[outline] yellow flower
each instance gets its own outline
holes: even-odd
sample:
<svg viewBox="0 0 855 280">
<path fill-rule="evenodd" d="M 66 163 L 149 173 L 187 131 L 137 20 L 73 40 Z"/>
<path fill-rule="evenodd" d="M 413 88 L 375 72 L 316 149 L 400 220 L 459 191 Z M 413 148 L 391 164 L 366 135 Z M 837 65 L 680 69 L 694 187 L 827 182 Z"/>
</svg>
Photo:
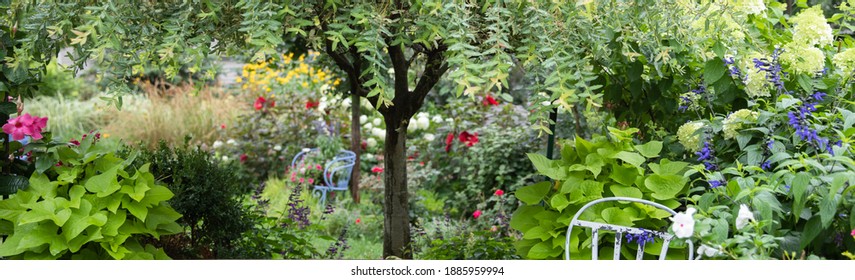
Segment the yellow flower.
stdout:
<svg viewBox="0 0 855 280">
<path fill-rule="evenodd" d="M 244 80 L 240 77 L 237 77 L 235 81 L 237 82 L 235 83 L 242 83 L 243 81 Z"/>
</svg>

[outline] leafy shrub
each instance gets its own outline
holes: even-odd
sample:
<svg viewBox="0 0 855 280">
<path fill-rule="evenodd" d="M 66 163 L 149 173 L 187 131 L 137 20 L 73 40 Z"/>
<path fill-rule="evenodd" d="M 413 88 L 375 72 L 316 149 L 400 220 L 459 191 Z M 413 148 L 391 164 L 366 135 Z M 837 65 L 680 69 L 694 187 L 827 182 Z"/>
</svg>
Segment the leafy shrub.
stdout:
<svg viewBox="0 0 855 280">
<path fill-rule="evenodd" d="M 150 169 L 157 179 L 171 189 L 176 194 L 170 202 L 176 210 L 183 215 L 179 222 L 190 230 L 186 237 L 173 237 L 189 239 L 185 245 L 178 241 L 177 247 L 167 248 L 174 258 L 187 259 L 210 258 L 223 258 L 219 251 L 235 249 L 232 240 L 238 239 L 242 233 L 250 229 L 252 221 L 247 209 L 242 206 L 241 196 L 250 192 L 253 187 L 244 181 L 236 170 L 240 167 L 235 163 L 222 163 L 211 154 L 198 148 L 182 147 L 171 149 L 162 140 L 157 150 L 144 150 L 135 163 L 137 166 L 150 161 Z"/>
<path fill-rule="evenodd" d="M 136 154 L 132 153 L 128 158 L 120 158 L 106 146 L 96 144 L 100 134 L 81 139 L 80 145 L 44 144 L 31 143 L 27 148 L 39 151 L 35 174 L 30 177 L 29 188 L 18 192 L 10 198 L 0 201 L 0 234 L 9 236 L 0 246 L 0 257 L 31 259 L 168 259 L 167 254 L 144 241 L 151 238 L 157 239 L 166 235 L 180 232 L 181 228 L 175 221 L 182 216 L 165 202 L 174 196 L 168 188 L 156 183 L 147 163 L 132 167 Z"/>
<path fill-rule="evenodd" d="M 443 220 L 435 220 L 416 229 L 414 236 L 416 252 L 415 258 L 425 260 L 496 260 L 519 259 L 512 244 L 514 239 L 496 232 L 485 230 L 475 230 L 454 222 L 447 218 Z"/>
<path fill-rule="evenodd" d="M 436 177 L 428 178 L 425 188 L 433 190 L 445 198 L 452 215 L 460 215 L 466 212 L 474 211 L 477 203 L 487 198 L 497 189 L 512 191 L 529 183 L 534 170 L 524 155 L 541 147 L 542 142 L 525 123 L 526 112 L 518 106 L 511 104 L 492 106 L 476 103 L 478 107 L 473 109 L 471 102 L 454 102 L 447 105 L 445 112 L 455 117 L 439 134 L 441 139 L 434 140 L 422 159 L 439 171 Z M 471 135 L 477 133 L 477 140 L 466 143 L 460 139 L 463 132 Z"/>
<path fill-rule="evenodd" d="M 639 198 L 657 202 L 673 209 L 682 207 L 678 198 L 686 194 L 688 189 L 686 176 L 693 174 L 693 170 L 687 170 L 688 163 L 664 159 L 654 162 L 661 152 L 662 142 L 655 141 L 640 145 L 634 145 L 631 136 L 638 130 L 634 129 L 623 131 L 610 128 L 611 133 L 607 136 L 596 136 L 590 141 L 580 138 L 563 143 L 560 160 L 550 160 L 539 154 L 528 154 L 539 173 L 553 180 L 540 182 L 517 190 L 514 195 L 524 204 L 515 211 L 510 222 L 511 227 L 522 232 L 523 238 L 515 243 L 518 253 L 527 259 L 555 259 L 563 255 L 567 228 L 571 219 L 584 204 L 599 198 L 616 196 Z M 671 216 L 668 212 L 654 207 L 635 203 L 625 206 L 619 202 L 605 202 L 588 209 L 580 218 L 591 221 L 660 230 L 669 224 L 664 218 Z M 591 232 L 574 231 L 570 239 L 570 255 L 575 258 L 591 259 Z M 612 254 L 613 236 L 600 236 L 600 255 Z M 661 246 L 660 242 L 644 247 L 645 254 L 654 255 L 660 252 Z M 667 254 L 681 257 L 686 254 L 684 249 L 670 249 Z M 671 242 L 671 247 L 680 247 L 680 240 Z M 624 258 L 635 256 L 627 251 L 623 251 Z"/>
</svg>

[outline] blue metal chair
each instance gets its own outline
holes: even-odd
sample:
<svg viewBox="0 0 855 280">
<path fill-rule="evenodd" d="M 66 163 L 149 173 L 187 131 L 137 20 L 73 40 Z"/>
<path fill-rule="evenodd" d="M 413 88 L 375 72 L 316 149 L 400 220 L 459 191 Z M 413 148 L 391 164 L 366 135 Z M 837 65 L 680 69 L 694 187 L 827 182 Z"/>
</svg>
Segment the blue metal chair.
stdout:
<svg viewBox="0 0 855 280">
<path fill-rule="evenodd" d="M 324 204 L 327 197 L 327 193 L 333 191 L 344 191 L 348 190 L 348 186 L 351 176 L 352 170 L 355 164 L 356 156 L 354 152 L 347 150 L 341 150 L 336 156 L 325 164 L 323 179 L 323 185 L 315 185 L 312 192 L 321 196 L 319 203 Z M 312 149 L 304 149 L 293 158 L 291 166 L 293 170 L 300 162 L 304 161 L 307 155 L 318 152 L 317 148 Z"/>
<path fill-rule="evenodd" d="M 598 260 L 598 245 L 599 231 L 602 230 L 610 231 L 615 233 L 614 255 L 613 260 L 619 260 L 622 237 L 625 234 L 632 234 L 636 235 L 645 234 L 650 234 L 663 240 L 662 249 L 659 256 L 659 260 L 664 260 L 670 243 L 675 237 L 670 233 L 630 227 L 580 220 L 578 219 L 584 211 L 596 204 L 612 201 L 624 201 L 640 203 L 650 205 L 669 212 L 672 216 L 677 214 L 673 210 L 661 204 L 641 199 L 625 197 L 608 197 L 592 201 L 583 206 L 575 215 L 572 219 L 567 230 L 565 244 L 565 259 L 570 260 L 570 240 L 572 229 L 576 226 L 592 229 L 592 260 Z M 642 260 L 644 253 L 644 244 L 640 242 L 636 257 L 637 260 Z M 686 241 L 689 246 L 688 259 L 693 260 L 693 253 L 694 249 L 693 242 L 687 239 Z"/>
</svg>

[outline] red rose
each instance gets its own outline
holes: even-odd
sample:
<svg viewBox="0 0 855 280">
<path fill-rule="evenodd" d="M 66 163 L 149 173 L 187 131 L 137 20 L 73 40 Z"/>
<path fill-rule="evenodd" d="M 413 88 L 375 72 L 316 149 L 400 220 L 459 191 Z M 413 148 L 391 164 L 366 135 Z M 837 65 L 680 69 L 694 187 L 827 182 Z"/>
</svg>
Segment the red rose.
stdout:
<svg viewBox="0 0 855 280">
<path fill-rule="evenodd" d="M 376 166 L 371 169 L 371 172 L 376 173 L 381 173 L 385 170 L 382 167 Z"/>
<path fill-rule="evenodd" d="M 454 137 L 454 133 L 449 133 L 447 136 L 446 142 L 446 146 L 445 148 L 446 152 L 449 152 L 453 142 Z"/>
<path fill-rule="evenodd" d="M 498 105 L 498 103 L 496 99 L 490 95 L 487 95 L 484 100 L 482 100 L 483 105 L 488 106 L 493 106 Z"/>
<path fill-rule="evenodd" d="M 504 193 L 504 191 L 500 189 L 499 189 L 495 191 L 494 195 L 498 196 L 502 196 Z"/>
<path fill-rule="evenodd" d="M 471 134 L 466 131 L 463 131 L 459 136 L 459 141 L 464 143 L 469 147 L 473 146 L 474 144 L 478 143 L 478 133 Z"/>
<path fill-rule="evenodd" d="M 239 158 L 241 163 L 245 162 L 248 158 L 248 155 L 244 154 L 241 154 Z"/>
</svg>

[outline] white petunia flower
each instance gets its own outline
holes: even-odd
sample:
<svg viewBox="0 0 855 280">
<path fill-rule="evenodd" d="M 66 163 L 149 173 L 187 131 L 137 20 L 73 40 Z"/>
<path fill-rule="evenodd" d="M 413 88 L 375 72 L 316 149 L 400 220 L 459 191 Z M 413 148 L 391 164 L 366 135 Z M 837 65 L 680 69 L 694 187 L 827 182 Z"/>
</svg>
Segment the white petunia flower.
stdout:
<svg viewBox="0 0 855 280">
<path fill-rule="evenodd" d="M 681 238 L 688 238 L 692 236 L 694 231 L 694 226 L 695 222 L 693 218 L 693 214 L 697 211 L 693 208 L 688 208 L 685 212 L 676 214 L 670 218 L 673 223 L 672 225 L 672 229 L 674 232 L 676 237 Z"/>
<path fill-rule="evenodd" d="M 721 249 L 720 251 L 721 246 L 719 246 L 719 250 L 708 246 L 704 244 L 702 244 L 702 245 L 698 247 L 697 253 L 698 255 L 702 255 L 708 257 L 712 257 L 717 256 L 722 254 Z"/>
<path fill-rule="evenodd" d="M 428 133 L 423 136 L 426 141 L 431 142 L 435 139 L 435 135 L 433 134 Z"/>
<path fill-rule="evenodd" d="M 366 141 L 368 147 L 375 147 L 377 144 L 377 140 L 376 140 L 373 138 L 368 138 Z"/>
<path fill-rule="evenodd" d="M 735 222 L 737 229 L 740 230 L 746 226 L 751 221 L 755 220 L 753 214 L 746 204 L 742 204 L 741 203 L 739 212 Z"/>
<path fill-rule="evenodd" d="M 212 147 L 215 149 L 217 149 L 223 146 L 224 143 L 222 141 L 218 140 L 216 141 L 212 144 Z"/>
</svg>

